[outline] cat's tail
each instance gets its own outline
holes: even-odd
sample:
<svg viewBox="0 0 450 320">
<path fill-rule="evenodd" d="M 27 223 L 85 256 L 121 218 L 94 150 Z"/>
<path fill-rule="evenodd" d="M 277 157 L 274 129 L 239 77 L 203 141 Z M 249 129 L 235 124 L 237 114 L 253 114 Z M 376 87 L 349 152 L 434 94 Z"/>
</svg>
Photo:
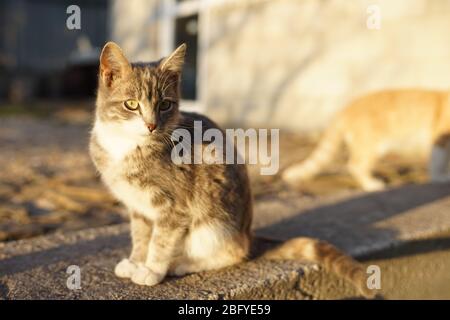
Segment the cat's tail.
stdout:
<svg viewBox="0 0 450 320">
<path fill-rule="evenodd" d="M 377 292 L 368 288 L 367 283 L 367 274 L 363 265 L 341 251 L 331 244 L 327 242 L 312 238 L 303 237 L 299 237 L 287 241 L 270 250 L 266 251 L 261 257 L 272 260 L 303 260 L 316 263 L 324 267 L 326 271 L 332 272 L 350 281 L 359 291 L 365 298 L 373 298 Z"/>
<path fill-rule="evenodd" d="M 282 179 L 287 183 L 293 185 L 297 184 L 302 181 L 312 178 L 320 172 L 333 158 L 343 140 L 343 125 L 340 117 L 339 116 L 325 132 L 318 145 L 311 155 L 305 161 L 289 166 L 282 174 Z"/>
</svg>

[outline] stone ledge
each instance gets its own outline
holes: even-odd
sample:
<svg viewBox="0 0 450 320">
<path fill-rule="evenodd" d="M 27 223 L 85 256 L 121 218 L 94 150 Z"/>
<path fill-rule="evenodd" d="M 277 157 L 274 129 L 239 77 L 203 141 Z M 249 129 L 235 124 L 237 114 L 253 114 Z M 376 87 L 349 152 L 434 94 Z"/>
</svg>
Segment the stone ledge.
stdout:
<svg viewBox="0 0 450 320">
<path fill-rule="evenodd" d="M 307 262 L 254 260 L 228 269 L 197 274 L 179 278 L 169 278 L 161 284 L 151 288 L 134 285 L 129 281 L 116 278 L 113 273 L 114 265 L 129 252 L 128 224 L 51 235 L 32 239 L 0 244 L 0 299 L 248 299 L 301 299 L 342 298 L 357 297 L 356 292 L 349 284 Z M 286 194 L 280 197 L 259 199 L 256 204 L 255 230 L 257 234 L 281 240 L 298 236 L 312 236 L 327 240 L 355 256 L 367 255 L 373 252 L 413 240 L 421 239 L 450 228 L 450 184 L 410 186 L 373 194 L 353 194 L 315 200 L 306 200 L 294 194 Z M 68 266 L 73 264 L 81 267 L 81 290 L 69 290 L 66 285 Z"/>
<path fill-rule="evenodd" d="M 0 263 L 0 298 L 5 299 L 177 299 L 248 299 L 265 298 L 270 299 L 293 298 L 297 299 L 318 298 L 315 292 L 310 292 L 311 286 L 299 282 L 307 276 L 313 281 L 321 276 L 319 269 L 312 264 L 292 261 L 279 262 L 257 260 L 222 270 L 191 275 L 179 278 L 171 277 L 159 285 L 151 288 L 137 286 L 128 281 L 115 277 L 112 270 L 117 262 L 129 252 L 128 224 L 120 225 L 72 232 L 65 235 L 60 234 L 9 243 L 1 246 L 2 256 Z M 67 275 L 66 270 L 69 265 L 78 265 L 81 269 L 81 290 L 69 290 L 66 285 Z M 343 288 L 355 296 L 350 284 Z"/>
</svg>

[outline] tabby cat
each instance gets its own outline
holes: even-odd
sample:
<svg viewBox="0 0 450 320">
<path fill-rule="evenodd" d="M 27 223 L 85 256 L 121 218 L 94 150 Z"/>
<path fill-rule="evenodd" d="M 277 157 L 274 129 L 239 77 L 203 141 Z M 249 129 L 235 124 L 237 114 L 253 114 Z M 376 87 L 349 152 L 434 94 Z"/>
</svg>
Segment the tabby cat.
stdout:
<svg viewBox="0 0 450 320">
<path fill-rule="evenodd" d="M 103 47 L 100 59 L 99 78 L 95 123 L 91 133 L 90 149 L 91 157 L 103 180 L 114 196 L 126 206 L 129 212 L 132 243 L 131 255 L 116 264 L 115 273 L 118 277 L 129 278 L 136 284 L 152 286 L 162 281 L 167 274 L 179 276 L 202 271 L 222 268 L 239 263 L 248 258 L 251 245 L 252 197 L 245 164 L 175 164 L 170 157 L 174 141 L 170 139 L 172 133 L 179 128 L 194 131 L 193 121 L 202 121 L 203 130 L 219 127 L 205 116 L 179 111 L 179 85 L 186 47 L 182 44 L 169 56 L 153 63 L 129 63 L 117 44 L 110 42 Z M 366 286 L 366 274 L 363 266 L 327 243 L 307 238 L 295 238 L 265 253 L 266 259 L 305 259 L 324 264 L 326 268 L 345 277 L 355 284 L 364 296 L 374 295 Z"/>
</svg>

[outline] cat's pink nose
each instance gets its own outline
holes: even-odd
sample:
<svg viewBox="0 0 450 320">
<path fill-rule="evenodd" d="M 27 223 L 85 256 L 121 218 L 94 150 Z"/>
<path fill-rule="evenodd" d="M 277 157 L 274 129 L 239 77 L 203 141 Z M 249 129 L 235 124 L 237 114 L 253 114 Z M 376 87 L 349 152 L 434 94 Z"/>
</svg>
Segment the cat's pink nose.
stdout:
<svg viewBox="0 0 450 320">
<path fill-rule="evenodd" d="M 153 132 L 156 128 L 156 124 L 150 123 L 148 124 L 146 124 L 146 125 L 150 132 Z"/>
</svg>

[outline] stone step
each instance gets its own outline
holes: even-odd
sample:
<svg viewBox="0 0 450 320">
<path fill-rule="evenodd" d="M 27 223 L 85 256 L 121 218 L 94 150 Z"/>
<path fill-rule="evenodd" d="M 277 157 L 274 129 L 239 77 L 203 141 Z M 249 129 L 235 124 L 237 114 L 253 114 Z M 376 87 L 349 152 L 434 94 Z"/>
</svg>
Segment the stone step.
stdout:
<svg viewBox="0 0 450 320">
<path fill-rule="evenodd" d="M 179 278 L 171 277 L 155 287 L 141 287 L 113 276 L 114 265 L 129 252 L 130 243 L 127 224 L 50 235 L 31 239 L 0 244 L 0 299 L 206 299 L 300 299 L 349 298 L 356 297 L 357 293 L 351 285 L 333 275 L 327 273 L 313 264 L 303 261 L 277 261 L 255 260 L 222 270 L 191 275 Z M 425 239 L 434 234 L 450 229 L 450 184 L 427 184 L 408 186 L 377 193 L 346 193 L 326 198 L 310 199 L 288 192 L 275 197 L 267 196 L 256 201 L 254 228 L 257 235 L 279 240 L 283 240 L 298 236 L 312 236 L 329 241 L 353 256 L 360 257 L 410 241 Z M 81 290 L 72 290 L 67 287 L 67 268 L 72 265 L 80 266 L 81 275 Z M 265 245 L 260 239 L 258 243 Z"/>
</svg>

